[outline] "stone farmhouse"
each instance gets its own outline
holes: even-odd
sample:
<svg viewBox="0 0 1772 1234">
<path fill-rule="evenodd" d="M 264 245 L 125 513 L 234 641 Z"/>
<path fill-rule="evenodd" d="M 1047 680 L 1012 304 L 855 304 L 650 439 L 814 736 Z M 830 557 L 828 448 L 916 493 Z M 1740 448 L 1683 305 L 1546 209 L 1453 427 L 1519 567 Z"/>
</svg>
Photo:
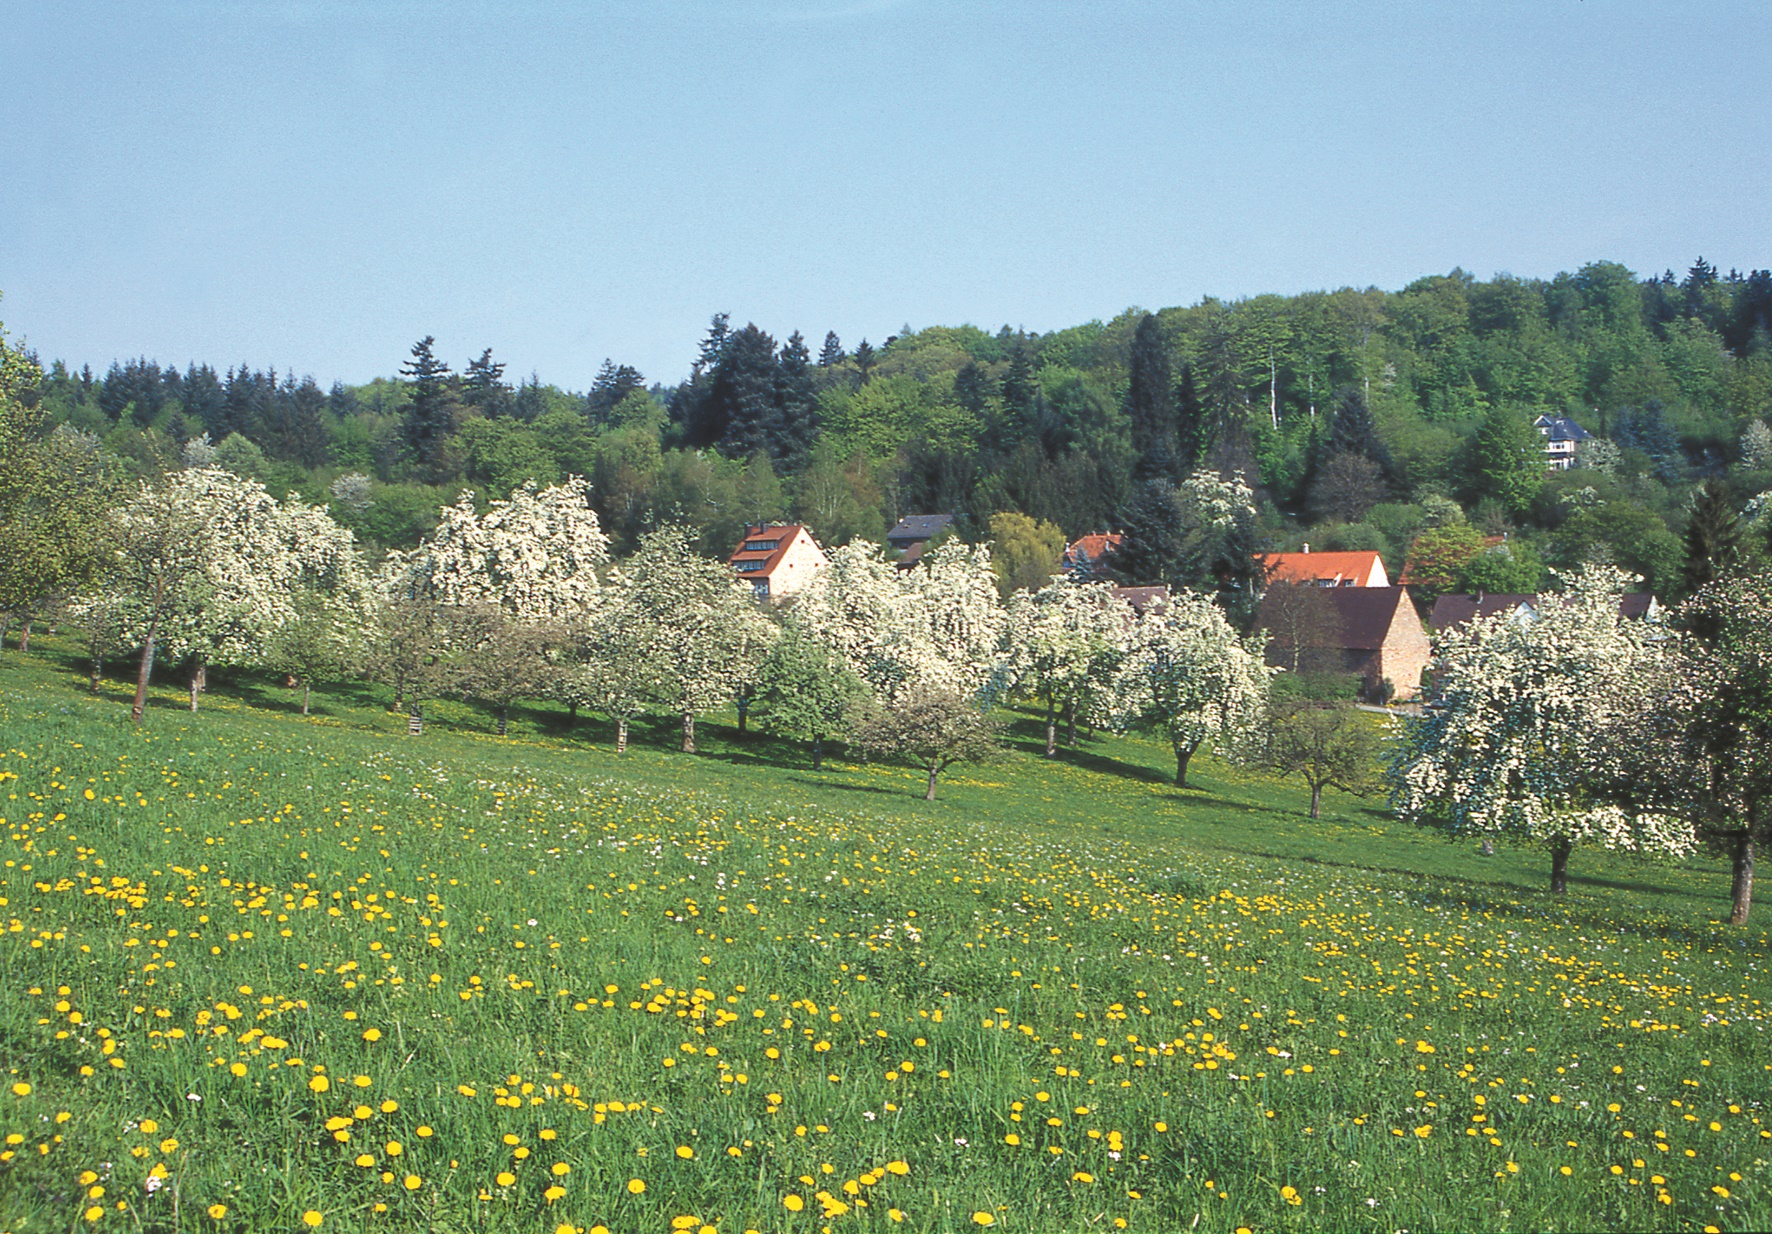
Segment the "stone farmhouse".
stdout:
<svg viewBox="0 0 1772 1234">
<path fill-rule="evenodd" d="M 1270 588 L 1263 596 L 1256 621 L 1270 635 L 1265 656 L 1269 665 L 1302 672 L 1358 673 L 1367 697 L 1409 701 L 1419 697 L 1422 678 L 1432 656 L 1431 642 L 1404 587 L 1331 585 Z"/>
</svg>

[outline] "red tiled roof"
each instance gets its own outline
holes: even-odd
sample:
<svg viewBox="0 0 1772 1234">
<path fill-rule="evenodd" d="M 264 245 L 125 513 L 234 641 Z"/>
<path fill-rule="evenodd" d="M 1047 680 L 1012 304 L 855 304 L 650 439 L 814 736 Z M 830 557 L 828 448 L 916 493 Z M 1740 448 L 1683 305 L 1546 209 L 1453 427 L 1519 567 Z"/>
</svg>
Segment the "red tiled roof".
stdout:
<svg viewBox="0 0 1772 1234">
<path fill-rule="evenodd" d="M 1074 563 L 1085 557 L 1091 562 L 1099 563 L 1103 558 L 1118 548 L 1124 538 L 1122 533 L 1091 533 L 1081 537 L 1066 547 L 1064 558 L 1067 563 Z"/>
<path fill-rule="evenodd" d="M 747 532 L 729 559 L 729 563 L 737 570 L 741 562 L 763 561 L 767 563 L 760 569 L 741 571 L 742 577 L 748 579 L 769 578 L 800 532 L 806 529 L 800 524 L 779 524 L 747 528 Z M 759 540 L 776 542 L 775 549 L 751 551 L 744 548 L 747 543 Z"/>
<path fill-rule="evenodd" d="M 1265 554 L 1259 559 L 1269 569 L 1269 582 L 1288 583 L 1351 580 L 1350 586 L 1368 587 L 1375 568 L 1383 568 L 1379 554 L 1374 551 L 1350 552 L 1314 552 Z"/>
</svg>

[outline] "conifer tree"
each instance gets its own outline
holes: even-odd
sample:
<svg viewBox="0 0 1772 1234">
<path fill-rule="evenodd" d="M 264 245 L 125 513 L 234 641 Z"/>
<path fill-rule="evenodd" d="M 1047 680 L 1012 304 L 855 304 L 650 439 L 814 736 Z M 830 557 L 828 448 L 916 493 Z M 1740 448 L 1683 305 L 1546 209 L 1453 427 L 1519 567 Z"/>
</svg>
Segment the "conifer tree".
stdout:
<svg viewBox="0 0 1772 1234">
<path fill-rule="evenodd" d="M 434 336 L 427 335 L 412 347 L 410 360 L 403 364 L 401 371 L 411 384 L 411 397 L 402 424 L 404 442 L 416 459 L 425 464 L 433 463 L 440 455 L 452 426 L 453 412 L 448 384 L 450 368 L 434 355 Z"/>
<path fill-rule="evenodd" d="M 1684 537 L 1686 555 L 1681 578 L 1683 591 L 1688 595 L 1694 595 L 1707 585 L 1722 578 L 1731 572 L 1739 560 L 1741 543 L 1741 522 L 1734 508 L 1733 496 L 1727 484 L 1717 479 L 1709 479 L 1697 490 Z"/>
<path fill-rule="evenodd" d="M 839 336 L 833 331 L 827 331 L 817 362 L 819 368 L 829 368 L 840 364 L 848 357 L 842 345 Z"/>
<path fill-rule="evenodd" d="M 1174 392 L 1167 347 L 1156 316 L 1148 313 L 1140 320 L 1131 348 L 1129 381 L 1126 402 L 1136 460 L 1133 477 L 1140 481 L 1159 478 L 1173 480 L 1178 477 L 1178 430 Z"/>
</svg>

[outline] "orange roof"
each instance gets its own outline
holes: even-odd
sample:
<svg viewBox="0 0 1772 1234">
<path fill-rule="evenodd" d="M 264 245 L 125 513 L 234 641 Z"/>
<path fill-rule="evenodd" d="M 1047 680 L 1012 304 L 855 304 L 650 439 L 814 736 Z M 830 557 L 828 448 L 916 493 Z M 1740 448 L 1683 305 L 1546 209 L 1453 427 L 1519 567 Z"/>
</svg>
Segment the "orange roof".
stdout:
<svg viewBox="0 0 1772 1234">
<path fill-rule="evenodd" d="M 805 528 L 800 524 L 777 524 L 759 527 L 755 525 L 747 527 L 745 536 L 729 559 L 729 563 L 737 569 L 740 563 L 762 561 L 766 563 L 759 569 L 740 571 L 748 578 L 770 576 L 796 538 Z M 756 541 L 774 542 L 775 548 L 751 551 L 745 546 Z"/>
<path fill-rule="evenodd" d="M 1384 575 L 1384 569 L 1380 555 L 1374 551 L 1314 552 L 1264 554 L 1259 558 L 1268 571 L 1268 581 L 1276 583 L 1310 583 L 1314 582 L 1361 587 L 1371 586 L 1374 574 Z"/>
<path fill-rule="evenodd" d="M 1068 561 L 1075 561 L 1084 556 L 1092 562 L 1100 562 L 1102 558 L 1119 547 L 1124 537 L 1121 533 L 1093 533 L 1082 536 L 1066 548 L 1065 556 Z"/>
</svg>

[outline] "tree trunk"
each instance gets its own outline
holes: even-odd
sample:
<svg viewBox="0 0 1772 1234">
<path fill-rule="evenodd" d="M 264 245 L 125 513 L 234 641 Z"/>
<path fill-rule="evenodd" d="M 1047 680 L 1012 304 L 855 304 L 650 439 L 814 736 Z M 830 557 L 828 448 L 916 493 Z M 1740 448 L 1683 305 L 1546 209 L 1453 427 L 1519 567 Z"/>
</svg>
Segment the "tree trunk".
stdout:
<svg viewBox="0 0 1772 1234">
<path fill-rule="evenodd" d="M 5 639 L 10 627 L 10 618 L 0 617 L 0 651 L 4 651 Z"/>
<path fill-rule="evenodd" d="M 508 706 L 501 706 L 498 711 L 498 715 L 496 731 L 498 736 L 503 737 L 507 735 L 508 715 Z"/>
<path fill-rule="evenodd" d="M 820 771 L 822 766 L 822 746 L 823 740 L 822 735 L 815 737 L 812 744 L 813 768 L 815 772 Z"/>
<path fill-rule="evenodd" d="M 1321 813 L 1322 782 L 1311 781 L 1310 786 L 1311 793 L 1309 815 L 1310 819 L 1320 819 Z"/>
<path fill-rule="evenodd" d="M 131 713 L 132 722 L 139 724 L 143 718 L 151 673 L 157 631 L 155 625 L 151 624 L 144 642 L 138 672 L 138 678 Z"/>
<path fill-rule="evenodd" d="M 1572 848 L 1572 840 L 1566 836 L 1559 836 L 1553 839 L 1551 847 L 1552 860 L 1551 889 L 1553 895 L 1566 895 L 1567 887 L 1568 861 Z"/>
<path fill-rule="evenodd" d="M 1049 695 L 1046 722 L 1046 734 L 1045 757 L 1054 758 L 1056 754 L 1057 742 L 1056 709 L 1055 699 Z"/>
<path fill-rule="evenodd" d="M 747 733 L 747 728 L 749 701 L 748 696 L 740 695 L 736 700 L 737 724 L 737 734 L 742 737 Z"/>
<path fill-rule="evenodd" d="M 24 621 L 21 633 L 19 645 L 20 652 L 28 652 L 33 623 L 32 619 L 28 618 Z"/>
<path fill-rule="evenodd" d="M 189 689 L 190 693 L 190 710 L 195 714 L 199 709 L 199 696 L 206 688 L 206 664 L 199 660 L 192 670 Z"/>
<path fill-rule="evenodd" d="M 933 802 L 936 798 L 936 787 L 940 764 L 932 759 L 928 765 L 927 788 L 925 800 Z"/>
<path fill-rule="evenodd" d="M 625 715 L 617 717 L 616 724 L 616 744 L 615 748 L 618 755 L 625 753 L 628 742 L 628 719 Z"/>
<path fill-rule="evenodd" d="M 693 712 L 685 711 L 682 715 L 682 753 L 691 754 L 696 753 L 695 736 L 695 717 Z"/>
<path fill-rule="evenodd" d="M 568 712 L 569 726 L 576 724 L 578 706 L 578 702 L 575 700 L 569 703 Z"/>
<path fill-rule="evenodd" d="M 309 710 L 311 687 L 311 683 L 304 680 L 302 684 L 303 685 L 302 706 L 302 714 L 304 717 L 309 715 Z"/>
<path fill-rule="evenodd" d="M 1745 925 L 1750 917 L 1754 872 L 1754 843 L 1751 831 L 1744 829 L 1735 834 L 1732 855 L 1733 872 L 1731 896 L 1732 900 L 1731 925 Z"/>
<path fill-rule="evenodd" d="M 1066 708 L 1067 726 L 1066 744 L 1073 749 L 1077 746 L 1077 730 L 1076 703 L 1074 698 L 1067 702 Z"/>
<path fill-rule="evenodd" d="M 415 736 L 422 735 L 423 725 L 422 706 L 415 698 L 411 704 L 408 716 L 408 733 Z"/>
<path fill-rule="evenodd" d="M 1195 749 L 1193 746 L 1176 745 L 1174 748 L 1176 757 L 1176 770 L 1175 783 L 1177 787 L 1188 788 L 1187 779 L 1188 766 Z"/>
<path fill-rule="evenodd" d="M 404 709 L 405 699 L 405 688 L 403 683 L 396 684 L 393 704 L 391 710 L 396 714 Z"/>
</svg>

